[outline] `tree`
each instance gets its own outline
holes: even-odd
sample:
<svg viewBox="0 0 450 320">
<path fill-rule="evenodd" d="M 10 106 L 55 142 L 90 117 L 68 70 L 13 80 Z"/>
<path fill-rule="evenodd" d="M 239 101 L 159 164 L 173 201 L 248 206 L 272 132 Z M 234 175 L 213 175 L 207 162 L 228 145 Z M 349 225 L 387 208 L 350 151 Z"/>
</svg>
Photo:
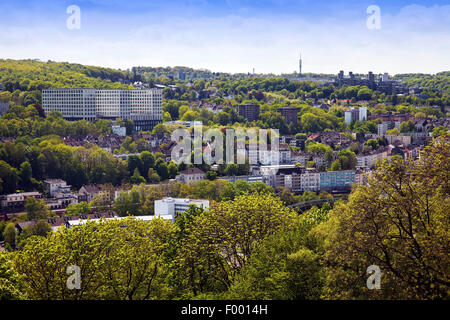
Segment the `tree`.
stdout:
<svg viewBox="0 0 450 320">
<path fill-rule="evenodd" d="M 239 169 L 238 165 L 233 163 L 230 163 L 226 165 L 224 172 L 227 176 L 234 176 L 238 174 L 238 169 Z"/>
<path fill-rule="evenodd" d="M 0 160 L 0 178 L 2 182 L 2 183 L 0 188 L 3 193 L 12 193 L 16 191 L 18 179 L 17 170 L 12 167 L 6 162 L 2 160 Z"/>
<path fill-rule="evenodd" d="M 30 226 L 26 226 L 21 232 L 17 238 L 17 249 L 21 250 L 24 246 L 29 238 L 33 236 L 37 236 L 46 237 L 52 230 L 51 225 L 44 220 L 39 220 L 34 224 Z"/>
<path fill-rule="evenodd" d="M 290 205 L 294 203 L 295 203 L 295 198 L 293 193 L 288 189 L 284 187 L 281 187 L 277 188 L 277 189 L 279 196 L 279 197 L 285 204 L 286 205 Z"/>
<path fill-rule="evenodd" d="M 121 191 L 115 201 L 113 207 L 115 212 L 117 212 L 120 216 L 137 215 L 141 215 L 141 197 L 139 192 L 135 185 L 130 191 Z"/>
<path fill-rule="evenodd" d="M 387 130 L 386 133 L 386 134 L 391 135 L 400 135 L 400 131 L 396 128 L 392 128 L 394 129 Z"/>
<path fill-rule="evenodd" d="M 154 167 L 155 163 L 155 158 L 152 153 L 151 153 L 148 151 L 144 151 L 140 154 L 140 158 L 141 162 L 137 162 L 137 165 L 141 165 L 142 167 L 142 171 L 143 173 L 148 172 L 149 169 Z"/>
<path fill-rule="evenodd" d="M 142 159 L 137 155 L 130 155 L 127 160 L 128 169 L 131 175 L 132 171 L 134 174 L 136 167 L 139 171 L 143 170 L 144 165 L 143 164 Z M 145 157 L 143 158 L 146 159 L 147 163 L 145 164 L 148 165 L 149 163 L 149 159 Z"/>
<path fill-rule="evenodd" d="M 81 203 L 73 204 L 69 204 L 66 210 L 68 216 L 69 215 L 73 216 L 78 215 L 86 215 L 90 213 L 91 211 L 89 204 L 86 202 L 79 202 Z"/>
<path fill-rule="evenodd" d="M 148 181 L 151 183 L 158 183 L 160 181 L 160 177 L 159 176 L 153 168 L 150 168 L 148 171 Z"/>
<path fill-rule="evenodd" d="M 372 91 L 368 88 L 366 87 L 364 87 L 360 89 L 357 94 L 357 99 L 360 100 L 370 100 L 372 95 Z"/>
<path fill-rule="evenodd" d="M 167 180 L 169 177 L 169 173 L 167 165 L 162 159 L 158 159 L 156 162 L 156 169 L 157 173 L 161 179 L 162 180 Z"/>
<path fill-rule="evenodd" d="M 30 164 L 27 160 L 20 165 L 19 175 L 21 184 L 26 190 L 30 190 L 32 187 L 32 169 Z"/>
<path fill-rule="evenodd" d="M 217 175 L 217 172 L 209 170 L 209 171 L 206 172 L 206 178 L 211 181 L 216 179 Z"/>
<path fill-rule="evenodd" d="M 313 228 L 327 219 L 327 211 L 314 207 L 302 215 L 298 224 L 291 229 L 275 233 L 257 245 L 249 260 L 248 264 L 243 268 L 241 274 L 236 277 L 226 298 L 231 299 L 270 299 L 289 300 L 320 299 L 325 281 L 325 271 L 321 264 L 320 255 L 317 251 L 317 243 L 310 233 Z"/>
<path fill-rule="evenodd" d="M 23 249 L 14 257 L 14 265 L 18 272 L 25 277 L 27 296 L 31 299 L 73 300 L 88 299 L 161 299 L 166 297 L 167 288 L 163 280 L 166 274 L 163 257 L 167 248 L 172 227 L 171 223 L 158 218 L 148 221 L 137 220 L 133 218 L 128 218 L 123 220 L 113 220 L 96 222 L 90 221 L 76 228 L 70 229 L 64 228 L 50 237 L 30 237 Z M 68 276 L 66 270 L 69 265 L 78 266 L 82 273 L 81 290 L 69 290 L 66 284 Z"/>
<path fill-rule="evenodd" d="M 141 176 L 139 171 L 137 167 L 136 169 L 135 167 L 133 175 L 130 178 L 130 182 L 134 184 L 138 184 L 147 182 L 146 181 L 145 178 Z"/>
<path fill-rule="evenodd" d="M 331 166 L 330 170 L 333 171 L 337 171 L 342 170 L 341 165 L 341 163 L 339 159 L 338 159 L 334 161 Z"/>
<path fill-rule="evenodd" d="M 172 225 L 170 221 L 165 221 L 161 218 L 156 218 L 149 222 L 128 218 L 125 222 L 121 221 L 114 221 L 109 223 L 109 227 L 116 230 L 113 239 L 116 243 L 109 254 L 105 258 L 104 268 L 105 280 L 104 285 L 106 289 L 104 293 L 104 298 L 109 299 L 136 300 L 147 300 L 165 297 L 167 291 L 165 282 L 166 272 L 163 257 L 169 246 L 169 238 L 172 231 Z M 127 269 L 127 273 L 122 271 Z"/>
<path fill-rule="evenodd" d="M 436 137 L 441 136 L 447 133 L 448 131 L 449 130 L 445 127 L 443 126 L 439 126 L 435 128 L 432 131 L 433 138 L 434 137 Z"/>
<path fill-rule="evenodd" d="M 347 149 L 342 149 L 338 154 L 338 159 L 340 163 L 341 170 L 348 170 L 355 169 L 357 163 L 356 154 L 351 151 Z"/>
<path fill-rule="evenodd" d="M 179 171 L 178 172 L 178 167 L 172 160 L 167 167 L 168 171 L 169 178 L 173 179 L 174 178 L 178 175 Z"/>
<path fill-rule="evenodd" d="M 408 121 L 404 122 L 401 122 L 400 127 L 400 132 L 404 133 L 405 132 L 411 132 L 415 131 L 415 126 L 413 121 Z"/>
<path fill-rule="evenodd" d="M 322 153 L 326 153 L 327 151 L 332 154 L 333 151 L 331 147 L 325 144 L 319 143 L 309 143 L 306 147 L 306 151 L 309 152 Z"/>
<path fill-rule="evenodd" d="M 228 290 L 235 277 L 246 263 L 257 243 L 276 231 L 292 225 L 295 219 L 295 214 L 285 207 L 281 201 L 272 195 L 268 194 L 254 194 L 240 195 L 232 201 L 213 203 L 209 210 L 196 217 L 189 234 L 185 240 L 185 244 L 178 254 L 177 263 L 181 264 L 184 271 L 180 280 L 195 294 L 202 292 L 220 292 Z M 192 252 L 199 253 L 194 256 Z"/>
<path fill-rule="evenodd" d="M 365 142 L 365 143 L 366 146 L 370 146 L 372 150 L 374 150 L 378 149 L 379 145 L 378 141 L 375 139 L 370 139 Z"/>
<path fill-rule="evenodd" d="M 25 202 L 25 207 L 27 215 L 27 219 L 29 220 L 40 219 L 44 219 L 50 216 L 50 211 L 48 207 L 46 205 L 43 199 L 36 199 L 33 197 L 28 197 Z"/>
<path fill-rule="evenodd" d="M 328 222 L 317 229 L 324 236 L 325 259 L 328 270 L 326 297 L 338 298 L 429 299 L 448 297 L 449 280 L 447 245 L 450 240 L 448 212 L 450 212 L 450 205 L 447 200 L 450 190 L 450 165 L 449 161 L 450 139 L 448 135 L 435 141 L 423 151 L 420 160 L 404 162 L 400 159 L 386 160 L 369 179 L 369 186 L 359 186 L 350 196 L 348 203 L 342 202 L 335 207 Z M 369 290 L 366 286 L 366 269 L 371 265 L 378 265 L 382 271 L 381 290 Z"/>
<path fill-rule="evenodd" d="M 12 263 L 11 254 L 0 250 L 0 301 L 7 300 L 15 300 L 27 298 L 26 297 L 23 292 L 24 290 L 23 279 L 17 271 Z"/>
<path fill-rule="evenodd" d="M 16 229 L 14 223 L 8 223 L 5 228 L 3 232 L 3 238 L 5 242 L 11 249 L 15 249 L 16 247 Z"/>
</svg>

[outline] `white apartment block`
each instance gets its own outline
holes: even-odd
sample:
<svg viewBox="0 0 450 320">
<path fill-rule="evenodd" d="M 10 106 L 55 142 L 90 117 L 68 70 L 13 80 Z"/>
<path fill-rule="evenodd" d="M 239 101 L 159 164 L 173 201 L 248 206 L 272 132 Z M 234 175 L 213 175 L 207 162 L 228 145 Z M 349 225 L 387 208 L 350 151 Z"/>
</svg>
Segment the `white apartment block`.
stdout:
<svg viewBox="0 0 450 320">
<path fill-rule="evenodd" d="M 318 191 L 320 188 L 320 174 L 316 169 L 312 168 L 307 168 L 305 172 L 301 174 L 301 191 Z"/>
<path fill-rule="evenodd" d="M 376 152 L 369 154 L 365 154 L 367 155 L 361 154 L 356 156 L 357 160 L 357 163 L 356 168 L 360 168 L 364 169 L 364 168 L 368 169 L 373 168 L 378 160 L 381 160 L 388 157 L 388 153 L 387 151 L 383 151 L 381 152 Z"/>
<path fill-rule="evenodd" d="M 54 198 L 55 194 L 56 193 L 69 193 L 71 185 L 67 185 L 66 181 L 65 181 L 61 179 L 46 179 L 48 180 L 44 180 L 44 187 L 49 191 L 49 195 Z"/>
<path fill-rule="evenodd" d="M 162 90 L 158 89 L 133 90 L 127 89 L 81 89 L 42 89 L 42 100 L 43 108 L 46 114 L 54 110 L 60 111 L 65 119 L 74 121 L 83 119 L 89 121 L 93 121 L 97 118 L 101 118 L 114 120 L 118 118 L 125 120 L 129 119 L 134 121 L 136 130 L 150 130 L 157 124 L 162 122 Z"/>
<path fill-rule="evenodd" d="M 295 164 L 298 163 L 305 167 L 307 162 L 309 159 L 309 154 L 308 154 L 304 152 L 291 152 L 291 163 Z"/>
<path fill-rule="evenodd" d="M 190 199 L 182 198 L 172 198 L 168 197 L 161 200 L 154 200 L 154 208 L 155 216 L 159 215 L 163 216 L 167 215 L 171 215 L 175 217 L 176 212 L 185 212 L 189 207 L 191 205 L 206 209 L 209 208 L 209 200 Z"/>
</svg>

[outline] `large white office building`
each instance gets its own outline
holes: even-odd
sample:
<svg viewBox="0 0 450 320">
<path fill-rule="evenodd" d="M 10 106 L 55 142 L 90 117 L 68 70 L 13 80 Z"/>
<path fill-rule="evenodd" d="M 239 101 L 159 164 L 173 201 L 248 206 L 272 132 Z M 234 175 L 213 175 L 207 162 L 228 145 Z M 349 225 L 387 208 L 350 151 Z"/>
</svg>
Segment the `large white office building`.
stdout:
<svg viewBox="0 0 450 320">
<path fill-rule="evenodd" d="M 158 89 L 145 89 L 141 90 L 119 89 L 81 89 L 44 89 L 42 92 L 42 100 L 43 108 L 47 114 L 53 110 L 60 111 L 65 119 L 70 121 L 81 120 L 93 121 L 98 118 L 109 119 L 114 120 L 118 118 L 125 120 L 133 120 L 137 131 L 142 130 L 150 130 L 157 124 L 162 122 L 162 90 Z"/>
</svg>

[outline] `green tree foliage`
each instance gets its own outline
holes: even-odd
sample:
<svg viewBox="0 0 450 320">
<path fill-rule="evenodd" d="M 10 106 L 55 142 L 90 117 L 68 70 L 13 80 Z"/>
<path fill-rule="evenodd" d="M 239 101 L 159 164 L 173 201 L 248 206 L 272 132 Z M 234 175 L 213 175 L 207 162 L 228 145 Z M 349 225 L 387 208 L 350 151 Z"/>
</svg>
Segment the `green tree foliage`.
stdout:
<svg viewBox="0 0 450 320">
<path fill-rule="evenodd" d="M 184 244 L 178 255 L 178 263 L 182 265 L 184 272 L 183 281 L 192 293 L 196 294 L 202 292 L 220 292 L 229 289 L 234 279 L 246 263 L 252 252 L 256 243 L 264 239 L 269 235 L 292 224 L 295 220 L 295 216 L 289 209 L 285 208 L 282 202 L 270 194 L 254 194 L 237 196 L 234 201 L 228 201 L 212 204 L 209 210 L 195 218 L 195 223 L 184 241 Z M 192 255 L 191 252 L 197 252 L 197 255 Z"/>
<path fill-rule="evenodd" d="M 25 208 L 27 215 L 27 219 L 30 220 L 39 219 L 43 219 L 49 217 L 51 213 L 49 208 L 46 205 L 44 200 L 42 199 L 36 199 L 33 197 L 28 197 L 25 202 Z"/>
<path fill-rule="evenodd" d="M 450 192 L 449 179 L 450 168 L 448 161 L 450 144 L 448 135 L 436 141 L 423 152 L 420 160 L 404 162 L 400 159 L 385 162 L 375 173 L 368 186 L 361 186 L 352 193 L 348 203 L 341 203 L 333 211 L 328 222 L 322 226 L 320 231 L 325 237 L 326 260 L 328 267 L 327 288 L 325 295 L 332 298 L 428 299 L 437 298 L 448 298 L 449 280 L 448 259 L 449 225 L 448 214 L 450 208 L 447 200 Z M 381 290 L 368 290 L 366 286 L 366 268 L 371 265 L 377 265 L 382 269 Z"/>
<path fill-rule="evenodd" d="M 256 245 L 248 263 L 234 281 L 229 292 L 225 297 L 233 299 L 275 299 L 280 300 L 303 299 L 320 299 L 326 275 L 321 264 L 321 254 L 317 252 L 318 242 L 310 232 L 314 227 L 327 220 L 327 210 L 314 207 L 301 216 L 298 223 L 289 230 L 273 234 Z"/>
<path fill-rule="evenodd" d="M 168 171 L 169 178 L 174 179 L 179 172 L 178 167 L 175 163 L 171 161 L 168 165 L 167 167 Z"/>
<path fill-rule="evenodd" d="M 7 300 L 15 300 L 27 298 L 25 297 L 24 292 L 23 280 L 16 270 L 12 262 L 11 254 L 0 250 L 0 301 Z"/>
<path fill-rule="evenodd" d="M 146 179 L 140 175 L 139 169 L 135 167 L 133 175 L 130 178 L 130 182 L 134 184 L 146 183 Z"/>
<path fill-rule="evenodd" d="M 68 216 L 69 215 L 86 215 L 90 213 L 91 211 L 89 204 L 86 202 L 79 202 L 81 203 L 73 204 L 69 204 L 69 205 L 66 210 Z"/>
<path fill-rule="evenodd" d="M 156 171 L 152 168 L 151 167 L 148 171 L 148 181 L 151 183 L 158 183 L 160 180 L 160 178 Z"/>
<path fill-rule="evenodd" d="M 167 249 L 169 237 L 172 229 L 171 223 L 157 218 L 149 222 L 128 218 L 124 220 L 116 220 L 104 221 L 100 223 L 90 222 L 73 229 L 64 229 L 48 237 L 31 237 L 23 249 L 17 253 L 14 262 L 19 273 L 25 276 L 26 292 L 31 299 L 61 299 L 65 300 L 94 299 L 112 299 L 143 300 L 159 298 L 165 298 L 167 287 L 164 282 L 166 271 L 163 266 L 162 256 Z M 69 290 L 66 285 L 68 277 L 66 270 L 69 265 L 79 266 L 81 273 L 81 290 Z"/>
<path fill-rule="evenodd" d="M 48 235 L 52 230 L 50 224 L 46 222 L 47 221 L 43 219 L 38 221 L 30 226 L 26 226 L 20 233 L 17 238 L 17 247 L 20 251 L 23 248 L 27 241 L 31 236 L 39 236 L 44 237 Z"/>
<path fill-rule="evenodd" d="M 441 136 L 447 133 L 448 131 L 448 129 L 447 128 L 443 126 L 439 126 L 439 127 L 434 128 L 432 132 L 433 137 L 436 137 Z"/>
<path fill-rule="evenodd" d="M 16 245 L 16 229 L 14 223 L 8 223 L 3 231 L 3 238 L 5 242 L 6 245 L 11 249 L 15 249 Z"/>
<path fill-rule="evenodd" d="M 16 191 L 18 181 L 18 177 L 17 170 L 9 165 L 8 163 L 2 160 L 0 160 L 0 192 L 7 193 L 12 193 Z"/>
</svg>

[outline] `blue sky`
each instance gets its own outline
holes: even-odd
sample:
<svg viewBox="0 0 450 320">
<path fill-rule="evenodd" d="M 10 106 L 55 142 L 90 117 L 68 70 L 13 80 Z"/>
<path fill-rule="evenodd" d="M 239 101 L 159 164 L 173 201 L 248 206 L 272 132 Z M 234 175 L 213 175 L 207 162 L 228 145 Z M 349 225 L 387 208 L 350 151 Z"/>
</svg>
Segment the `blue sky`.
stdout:
<svg viewBox="0 0 450 320">
<path fill-rule="evenodd" d="M 388 72 L 392 74 L 410 72 L 434 73 L 450 69 L 450 1 L 381 1 L 263 0 L 178 0 L 174 1 L 132 0 L 83 0 L 75 1 L 0 0 L 0 57 L 13 59 L 34 58 L 44 60 L 64 61 L 126 69 L 136 65 L 155 66 L 171 66 L 180 65 L 226 72 L 251 72 L 254 67 L 257 72 L 287 73 L 297 70 L 299 53 L 302 53 L 304 72 L 336 73 L 341 70 L 365 73 L 370 70 L 377 73 Z M 81 11 L 81 30 L 69 30 L 66 26 L 67 15 L 66 8 L 70 5 L 78 5 Z M 381 13 L 381 29 L 371 30 L 367 28 L 366 21 L 370 15 L 365 11 L 370 4 L 379 6 Z"/>
</svg>

